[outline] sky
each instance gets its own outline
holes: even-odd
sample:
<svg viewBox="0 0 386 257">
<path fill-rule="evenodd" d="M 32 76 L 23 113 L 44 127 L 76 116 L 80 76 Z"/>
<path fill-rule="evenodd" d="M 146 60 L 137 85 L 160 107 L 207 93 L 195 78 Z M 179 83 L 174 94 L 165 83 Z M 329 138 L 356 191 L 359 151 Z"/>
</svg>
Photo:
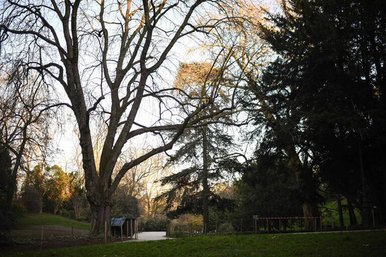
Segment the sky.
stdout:
<svg viewBox="0 0 386 257">
<path fill-rule="evenodd" d="M 59 127 L 53 126 L 53 135 L 52 146 L 56 151 L 48 160 L 50 163 L 59 165 L 68 171 L 74 171 L 78 169 L 80 151 L 77 128 L 73 114 L 71 110 L 67 109 L 62 111 L 62 114 L 60 118 L 61 123 Z M 162 73 L 162 80 L 157 83 L 174 84 L 174 77 L 180 61 L 190 62 L 206 60 L 206 56 L 193 54 L 190 49 L 195 47 L 196 42 L 188 38 L 185 38 L 177 43 L 169 55 L 170 57 L 167 63 L 167 71 L 164 69 Z M 143 124 L 149 124 L 154 118 L 154 114 L 156 107 L 154 103 L 144 100 L 141 106 L 145 108 L 141 108 L 136 120 Z M 134 140 L 135 147 L 140 149 L 149 147 L 148 142 L 150 142 L 143 137 L 139 137 Z M 61 99 L 68 99 L 65 93 L 60 87 L 56 87 L 59 89 L 57 93 Z"/>
<path fill-rule="evenodd" d="M 52 147 L 56 150 L 48 160 L 52 164 L 58 164 L 66 170 L 71 172 L 79 169 L 79 160 L 80 154 L 79 143 L 76 126 L 73 115 L 70 110 L 65 110 L 60 119 L 62 122 L 59 128 L 53 128 L 53 134 Z M 197 49 L 197 41 L 187 38 L 176 44 L 170 55 L 172 57 L 169 62 L 167 68 L 172 72 L 163 72 L 163 83 L 168 83 L 170 84 L 174 82 L 174 75 L 178 67 L 179 62 L 184 62 L 205 61 L 209 58 L 199 51 L 192 51 L 192 49 Z M 150 120 L 154 109 L 147 103 L 143 103 L 144 108 L 141 109 L 141 113 L 137 116 L 145 123 Z M 140 148 L 144 147 L 148 147 L 150 146 L 145 144 L 150 141 L 143 138 L 138 138 L 135 142 L 136 147 Z M 266 5 L 272 7 L 276 5 L 274 0 L 263 0 L 262 2 Z M 63 92 L 59 92 L 58 94 L 63 96 L 63 99 L 67 98 Z M 235 128 L 234 133 L 239 133 Z"/>
</svg>

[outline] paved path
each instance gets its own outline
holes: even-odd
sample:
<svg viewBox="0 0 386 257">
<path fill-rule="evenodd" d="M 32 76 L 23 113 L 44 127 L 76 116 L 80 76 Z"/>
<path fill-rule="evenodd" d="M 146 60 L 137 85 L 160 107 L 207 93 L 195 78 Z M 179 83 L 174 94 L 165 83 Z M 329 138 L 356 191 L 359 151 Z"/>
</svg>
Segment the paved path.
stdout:
<svg viewBox="0 0 386 257">
<path fill-rule="evenodd" d="M 135 241 L 153 241 L 160 240 L 171 239 L 167 237 L 166 236 L 166 232 L 164 231 L 155 231 L 153 232 L 142 232 L 138 233 L 138 240 L 132 240 Z"/>
</svg>

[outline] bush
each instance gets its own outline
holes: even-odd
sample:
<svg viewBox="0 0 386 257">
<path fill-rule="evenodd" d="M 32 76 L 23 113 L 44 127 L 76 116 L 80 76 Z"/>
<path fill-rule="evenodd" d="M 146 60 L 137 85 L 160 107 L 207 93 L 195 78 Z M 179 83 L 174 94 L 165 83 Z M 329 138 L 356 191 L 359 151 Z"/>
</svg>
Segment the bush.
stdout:
<svg viewBox="0 0 386 257">
<path fill-rule="evenodd" d="M 12 212 L 4 210 L 0 210 L 0 231 L 9 231 L 13 226 L 14 222 Z"/>
<path fill-rule="evenodd" d="M 168 219 L 164 216 L 160 215 L 158 215 L 154 217 L 145 217 L 140 219 L 139 226 L 139 230 L 142 231 L 165 231 L 167 228 L 168 223 Z"/>
<path fill-rule="evenodd" d="M 0 231 L 8 231 L 14 228 L 15 228 L 18 219 L 24 215 L 25 209 L 21 205 L 16 202 L 15 203 L 10 210 L 0 208 Z"/>
<path fill-rule="evenodd" d="M 185 214 L 183 215 L 182 215 L 177 219 L 172 220 L 168 228 L 168 236 L 177 237 L 179 237 L 183 235 L 188 235 L 202 233 L 203 229 L 203 219 L 201 215 Z"/>
<path fill-rule="evenodd" d="M 218 227 L 218 231 L 216 232 L 224 234 L 230 233 L 234 233 L 235 231 L 235 230 L 232 224 L 227 222 L 222 224 Z"/>
<path fill-rule="evenodd" d="M 42 198 L 38 190 L 32 186 L 26 186 L 22 194 L 22 201 L 24 205 L 24 206 L 29 212 L 38 213 L 42 211 Z"/>
<path fill-rule="evenodd" d="M 66 218 L 73 219 L 75 219 L 75 215 L 73 210 L 63 209 L 59 211 L 60 215 Z"/>
<path fill-rule="evenodd" d="M 17 219 L 21 217 L 23 214 L 23 209 L 20 205 L 14 204 L 11 209 L 12 210 L 0 209 L 0 245 L 8 245 L 12 243 L 12 240 L 10 230 L 14 228 L 15 228 Z"/>
</svg>

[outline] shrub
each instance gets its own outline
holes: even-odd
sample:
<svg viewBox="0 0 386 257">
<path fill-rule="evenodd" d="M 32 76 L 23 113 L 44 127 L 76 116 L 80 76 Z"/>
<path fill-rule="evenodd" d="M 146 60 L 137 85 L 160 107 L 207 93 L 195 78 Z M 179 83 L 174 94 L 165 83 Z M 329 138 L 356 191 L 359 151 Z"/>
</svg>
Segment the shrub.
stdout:
<svg viewBox="0 0 386 257">
<path fill-rule="evenodd" d="M 232 224 L 228 222 L 222 224 L 218 227 L 218 231 L 216 232 L 221 233 L 227 234 L 225 233 L 231 233 L 235 232 L 235 230 Z"/>
<path fill-rule="evenodd" d="M 168 223 L 168 219 L 165 216 L 161 215 L 156 215 L 158 216 L 150 217 L 145 217 L 140 219 L 139 224 L 139 230 L 142 231 L 165 231 L 167 228 Z"/>
<path fill-rule="evenodd" d="M 1 209 L 0 210 L 0 245 L 8 245 L 12 243 L 12 240 L 10 230 L 16 227 L 17 218 L 18 220 L 23 214 L 24 209 L 16 202 L 12 206 L 11 210 Z"/>
<path fill-rule="evenodd" d="M 193 234 L 202 233 L 203 229 L 203 219 L 201 215 L 185 214 L 183 215 L 182 215 L 177 219 L 172 220 L 168 228 L 168 236 L 177 237 L 179 237 L 183 235 L 189 235 Z"/>
<path fill-rule="evenodd" d="M 25 208 L 30 212 L 38 213 L 42 211 L 42 199 L 41 195 L 37 189 L 32 186 L 26 186 L 22 194 L 22 201 L 24 205 Z"/>
<path fill-rule="evenodd" d="M 60 211 L 60 215 L 66 218 L 75 219 L 75 215 L 73 210 L 63 209 L 61 210 Z"/>
</svg>

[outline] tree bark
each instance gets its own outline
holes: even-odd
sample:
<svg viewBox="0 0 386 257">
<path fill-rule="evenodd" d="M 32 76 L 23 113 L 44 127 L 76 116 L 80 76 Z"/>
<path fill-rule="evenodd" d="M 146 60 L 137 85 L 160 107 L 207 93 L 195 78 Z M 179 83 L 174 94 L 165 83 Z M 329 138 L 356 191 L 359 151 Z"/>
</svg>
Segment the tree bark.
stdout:
<svg viewBox="0 0 386 257">
<path fill-rule="evenodd" d="M 111 228 L 110 224 L 111 220 L 111 200 L 109 197 L 105 197 L 105 199 L 100 201 L 96 203 L 94 202 L 90 202 L 91 214 L 91 225 L 90 236 L 92 237 L 96 237 L 102 233 L 106 233 L 107 238 L 111 240 Z"/>
<path fill-rule="evenodd" d="M 208 174 L 209 163 L 208 156 L 208 145 L 207 130 L 207 126 L 204 126 L 203 129 L 202 133 L 203 141 L 203 172 L 202 176 L 203 194 L 203 216 L 204 234 L 208 233 L 209 231 L 209 195 Z"/>
<path fill-rule="evenodd" d="M 357 225 L 357 219 L 355 213 L 354 208 L 350 200 L 347 198 L 348 213 L 349 212 L 350 225 L 353 226 Z"/>
<path fill-rule="evenodd" d="M 365 175 L 364 165 L 362 147 L 362 133 L 358 136 L 360 137 L 358 141 L 358 149 L 359 165 L 361 178 L 362 196 L 361 212 L 362 220 L 362 225 L 366 228 L 370 226 L 371 215 L 371 211 L 370 209 L 367 192 L 367 185 Z"/>
<path fill-rule="evenodd" d="M 302 173 L 302 164 L 299 158 L 299 155 L 297 154 L 293 145 L 289 145 L 286 150 L 286 152 L 289 158 L 288 164 L 290 169 L 294 175 L 300 192 L 303 194 L 302 199 L 303 203 L 302 204 L 303 216 L 305 221 L 304 225 L 305 230 L 310 231 L 314 230 L 314 220 L 313 218 L 318 216 L 318 210 L 317 203 L 311 201 L 313 200 L 308 197 L 316 192 L 309 192 L 311 190 L 303 191 L 309 187 L 304 188 L 301 184 L 307 183 L 305 177 Z M 303 171 L 304 173 L 308 171 Z"/>
<path fill-rule="evenodd" d="M 340 227 L 342 230 L 344 227 L 343 211 L 341 201 L 341 197 L 342 196 L 338 195 L 336 197 L 338 213 L 339 217 L 339 221 Z"/>
<path fill-rule="evenodd" d="M 304 229 L 307 231 L 312 231 L 313 229 L 313 225 L 314 225 L 312 217 L 313 217 L 313 210 L 311 203 L 307 201 L 303 201 L 303 208 L 304 224 Z"/>
</svg>

